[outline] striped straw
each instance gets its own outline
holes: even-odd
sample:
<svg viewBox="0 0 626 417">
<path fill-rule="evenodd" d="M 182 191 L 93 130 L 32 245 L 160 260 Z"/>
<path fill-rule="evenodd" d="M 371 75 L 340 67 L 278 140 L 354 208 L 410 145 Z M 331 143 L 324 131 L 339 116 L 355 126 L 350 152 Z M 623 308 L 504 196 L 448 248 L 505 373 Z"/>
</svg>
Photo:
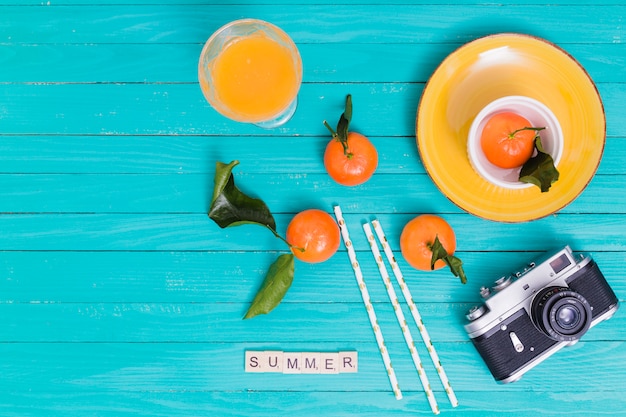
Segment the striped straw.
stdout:
<svg viewBox="0 0 626 417">
<path fill-rule="evenodd" d="M 458 406 L 458 401 L 452 388 L 432 342 L 417 308 L 413 300 L 413 298 L 401 272 L 397 262 L 381 226 L 378 220 L 373 220 L 372 224 L 377 235 L 381 243 L 402 292 L 420 332 L 422 338 L 427 348 L 432 361 L 435 367 L 449 399 L 453 407 Z"/>
<path fill-rule="evenodd" d="M 376 261 L 378 268 L 394 310 L 397 319 L 412 357 L 414 365 L 417 371 L 425 393 L 429 402 L 431 408 L 434 414 L 439 414 L 439 409 L 424 369 L 414 341 L 408 326 L 397 296 L 392 284 L 381 254 L 369 224 L 365 223 L 363 228 L 369 242 L 371 251 Z"/>
<path fill-rule="evenodd" d="M 344 243 L 348 253 L 355 275 L 369 319 L 371 325 L 375 335 L 379 350 L 383 359 L 387 374 L 395 396 L 397 400 L 402 399 L 402 395 L 384 340 L 368 291 L 363 278 L 362 272 L 356 258 L 356 254 L 353 247 L 346 224 L 339 206 L 335 206 L 334 210 Z"/>
</svg>

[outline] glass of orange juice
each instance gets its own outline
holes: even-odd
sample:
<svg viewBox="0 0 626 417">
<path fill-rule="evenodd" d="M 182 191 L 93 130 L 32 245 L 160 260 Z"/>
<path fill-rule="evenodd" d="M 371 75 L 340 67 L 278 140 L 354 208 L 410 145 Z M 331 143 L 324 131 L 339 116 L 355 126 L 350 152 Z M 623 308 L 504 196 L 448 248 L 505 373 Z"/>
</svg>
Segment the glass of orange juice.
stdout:
<svg viewBox="0 0 626 417">
<path fill-rule="evenodd" d="M 302 79 L 302 62 L 297 47 L 288 35 L 278 27 L 265 21 L 254 19 L 244 19 L 231 22 L 217 30 L 206 42 L 200 56 L 198 68 L 199 83 L 205 97 L 218 112 L 229 118 L 240 122 L 253 123 L 261 127 L 270 128 L 280 126 L 289 120 L 296 110 L 298 93 Z"/>
</svg>

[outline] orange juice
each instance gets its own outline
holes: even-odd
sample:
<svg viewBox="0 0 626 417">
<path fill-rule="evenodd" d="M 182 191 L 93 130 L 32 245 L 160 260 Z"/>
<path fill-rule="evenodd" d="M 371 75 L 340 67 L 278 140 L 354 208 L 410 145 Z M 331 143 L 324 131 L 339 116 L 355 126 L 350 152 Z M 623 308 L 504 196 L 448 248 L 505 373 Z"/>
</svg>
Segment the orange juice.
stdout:
<svg viewBox="0 0 626 417">
<path fill-rule="evenodd" d="M 298 90 L 298 80 L 294 62 L 288 49 L 266 36 L 254 36 L 247 38 L 241 38 L 231 43 L 215 60 L 213 64 L 213 84 L 217 98 L 234 113 L 252 122 L 266 120 L 282 112 L 294 99 Z"/>
<path fill-rule="evenodd" d="M 198 70 L 200 86 L 207 99 L 218 112 L 234 120 L 256 124 L 262 127 L 273 127 L 278 126 L 288 120 L 295 110 L 297 96 L 302 77 L 302 66 L 300 56 L 296 46 L 286 33 L 270 23 L 254 19 L 244 19 L 226 24 L 211 36 L 201 54 Z"/>
</svg>

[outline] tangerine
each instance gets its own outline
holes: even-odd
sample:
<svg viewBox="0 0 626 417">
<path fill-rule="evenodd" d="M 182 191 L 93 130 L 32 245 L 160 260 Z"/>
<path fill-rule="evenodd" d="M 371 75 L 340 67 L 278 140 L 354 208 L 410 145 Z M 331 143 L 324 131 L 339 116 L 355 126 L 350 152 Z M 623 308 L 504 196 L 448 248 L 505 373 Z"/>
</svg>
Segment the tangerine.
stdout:
<svg viewBox="0 0 626 417">
<path fill-rule="evenodd" d="M 335 254 L 339 247 L 340 243 L 340 230 L 334 218 L 329 214 L 321 210 L 315 209 L 308 209 L 297 214 L 293 217 L 288 226 L 286 232 L 286 240 L 291 246 L 291 250 L 295 257 L 305 262 L 312 263 L 317 263 L 325 261 Z"/>
<path fill-rule="evenodd" d="M 543 128 L 533 128 L 531 123 L 525 117 L 513 112 L 502 112 L 494 115 L 488 120 L 483 129 L 481 136 L 481 147 L 486 157 L 490 162 L 498 167 L 507 169 L 519 167 L 525 164 L 531 157 L 533 153 L 535 145 L 535 139 L 537 131 Z"/>
<path fill-rule="evenodd" d="M 352 116 L 352 102 L 351 97 L 349 93 L 346 98 L 345 109 L 338 121 L 336 131 L 324 120 L 324 124 L 331 133 L 332 137 L 325 150 L 324 157 L 324 165 L 330 177 L 339 184 L 349 186 L 359 185 L 369 180 L 376 170 L 378 163 L 378 154 L 375 147 L 368 138 L 361 134 L 348 131 Z"/>
<path fill-rule="evenodd" d="M 407 223 L 403 229 L 400 239 L 400 244 L 401 252 L 406 261 L 413 267 L 419 270 L 427 271 L 440 269 L 447 265 L 443 259 L 438 259 L 431 269 L 431 262 L 433 254 L 432 248 L 437 237 L 447 254 L 451 256 L 456 249 L 456 239 L 455 234 L 451 226 L 442 218 L 438 216 L 430 214 L 423 214 L 416 217 Z"/>
<path fill-rule="evenodd" d="M 340 184 L 348 186 L 353 186 L 361 184 L 370 179 L 376 170 L 378 163 L 378 156 L 376 148 L 367 137 L 355 132 L 349 132 L 346 140 L 347 146 L 346 150 L 340 140 L 334 139 L 329 142 L 324 153 L 324 165 L 330 177 L 335 181 Z"/>
</svg>

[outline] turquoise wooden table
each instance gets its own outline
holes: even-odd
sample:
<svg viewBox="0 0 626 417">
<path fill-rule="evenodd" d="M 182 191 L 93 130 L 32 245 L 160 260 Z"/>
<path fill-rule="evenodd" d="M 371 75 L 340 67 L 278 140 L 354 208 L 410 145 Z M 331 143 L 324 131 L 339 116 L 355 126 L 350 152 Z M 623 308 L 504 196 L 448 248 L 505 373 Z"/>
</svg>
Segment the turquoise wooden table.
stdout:
<svg viewBox="0 0 626 417">
<path fill-rule="evenodd" d="M 131 2 L 71 0 L 33 1 L 0 0 L 0 416 L 387 416 L 432 414 L 359 224 L 375 215 L 384 226 L 395 251 L 403 225 L 419 213 L 442 215 L 454 228 L 469 281 L 465 286 L 445 271 L 417 272 L 398 259 L 460 404 L 452 408 L 423 349 L 422 357 L 443 416 L 626 415 L 626 316 L 623 311 L 589 331 L 578 344 L 560 351 L 512 385 L 496 384 L 463 329 L 467 309 L 479 301 L 478 288 L 538 254 L 562 244 L 592 254 L 621 301 L 626 293 L 626 165 L 626 28 L 626 8 L 621 0 L 540 2 L 398 1 L 386 6 L 372 0 L 309 3 L 296 0 L 217 2 L 152 0 Z M 606 110 L 607 140 L 601 164 L 591 183 L 575 201 L 554 215 L 522 224 L 487 221 L 462 210 L 441 194 L 423 168 L 415 139 L 415 113 L 426 81 L 445 57 L 462 45 L 486 34 L 514 32 L 538 36 L 558 45 L 580 62 L 596 84 Z M 310 207 L 332 212 L 333 204 L 342 205 L 404 397 L 395 400 L 343 245 L 328 262 L 313 265 L 297 261 L 295 282 L 282 303 L 268 315 L 241 320 L 271 263 L 286 247 L 268 231 L 254 225 L 221 230 L 208 217 L 216 161 L 240 160 L 234 179 L 245 192 L 263 199 L 274 213 L 281 234 L 294 214 Z M 227 120 L 208 106 L 197 83 L 197 60 L 205 40 L 222 24 L 246 16 L 275 22 L 293 37 L 303 57 L 304 75 L 296 116 L 283 127 L 268 130 Z M 348 188 L 335 184 L 325 172 L 321 157 L 329 136 L 321 121 L 337 120 L 348 92 L 354 99 L 353 129 L 371 137 L 381 157 L 376 175 L 364 185 Z M 358 373 L 298 375 L 244 372 L 245 351 L 321 352 L 358 351 Z"/>
</svg>

